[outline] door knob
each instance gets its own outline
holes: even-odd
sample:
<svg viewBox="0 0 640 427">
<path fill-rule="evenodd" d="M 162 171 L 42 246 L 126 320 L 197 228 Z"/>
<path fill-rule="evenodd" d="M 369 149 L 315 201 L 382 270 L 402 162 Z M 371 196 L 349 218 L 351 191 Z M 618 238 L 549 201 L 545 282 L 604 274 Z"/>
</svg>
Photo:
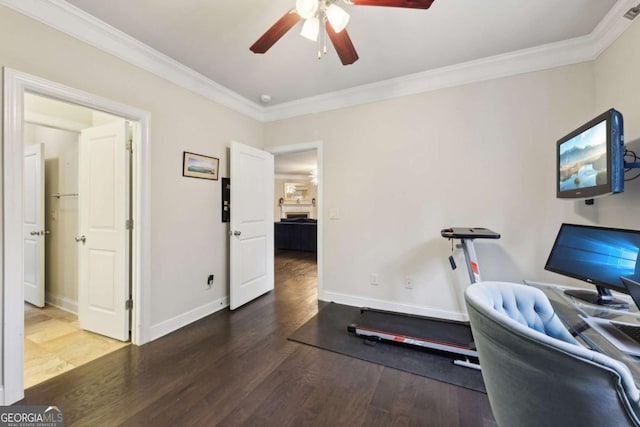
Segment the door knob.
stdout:
<svg viewBox="0 0 640 427">
<path fill-rule="evenodd" d="M 40 233 L 36 231 L 32 231 L 31 233 L 30 231 L 30 235 L 35 236 L 40 234 Z"/>
<path fill-rule="evenodd" d="M 82 242 L 84 244 L 86 241 L 86 236 L 82 235 L 81 237 L 75 237 L 75 241 L 78 242 Z"/>
<path fill-rule="evenodd" d="M 241 231 L 240 231 L 237 230 L 233 232 L 234 236 L 239 236 L 241 235 Z"/>
<path fill-rule="evenodd" d="M 50 231 L 49 230 L 45 230 L 41 232 L 45 235 L 51 234 L 50 233 Z"/>
</svg>

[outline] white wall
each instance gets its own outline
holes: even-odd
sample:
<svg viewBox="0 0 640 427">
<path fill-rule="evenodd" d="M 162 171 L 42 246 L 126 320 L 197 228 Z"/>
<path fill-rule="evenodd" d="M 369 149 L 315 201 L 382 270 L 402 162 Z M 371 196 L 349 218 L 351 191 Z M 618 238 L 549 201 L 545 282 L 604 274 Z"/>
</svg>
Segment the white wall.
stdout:
<svg viewBox="0 0 640 427">
<path fill-rule="evenodd" d="M 252 146 L 263 146 L 262 124 L 212 102 L 88 45 L 4 7 L 0 7 L 0 65 L 9 67 L 139 108 L 151 112 L 150 146 L 151 158 L 151 319 L 152 334 L 168 330 L 194 313 L 198 315 L 217 308 L 228 294 L 228 262 L 227 225 L 221 222 L 220 214 L 221 182 L 181 177 L 182 151 L 190 151 L 220 158 L 220 177 L 228 176 L 228 141 L 236 140 Z M 207 275 L 212 273 L 217 276 L 212 290 L 206 290 Z"/>
<path fill-rule="evenodd" d="M 321 139 L 324 143 L 324 206 L 326 219 L 331 208 L 338 209 L 339 219 L 325 221 L 325 253 L 324 298 L 354 304 L 362 304 L 419 313 L 464 318 L 460 287 L 469 281 L 459 257 L 460 268 L 452 273 L 447 259 L 452 245 L 440 236 L 440 229 L 452 226 L 483 226 L 501 232 L 501 241 L 476 242 L 485 279 L 513 280 L 550 278 L 541 271 L 561 221 L 576 217 L 567 203 L 555 199 L 555 140 L 594 114 L 593 64 L 581 64 L 501 79 L 266 124 L 266 146 L 289 144 Z M 370 286 L 370 273 L 378 274 L 380 285 Z M 411 277 L 414 289 L 405 289 L 405 277 Z"/>
<path fill-rule="evenodd" d="M 87 108 L 41 96 L 33 94 L 26 93 L 24 97 L 25 109 L 25 121 L 52 126 L 62 129 L 68 129 L 79 130 L 92 124 L 92 111 Z"/>
<path fill-rule="evenodd" d="M 570 222 L 640 229 L 640 180 L 626 183 L 626 193 L 597 200 L 595 206 L 555 199 L 555 141 L 605 109 L 615 107 L 624 113 L 627 143 L 640 154 L 640 97 L 636 88 L 640 67 L 637 47 L 640 43 L 640 25 L 636 21 L 625 34 L 594 62 L 496 80 L 271 123 L 266 126 L 266 146 L 322 139 L 325 145 L 325 218 L 330 208 L 338 208 L 339 219 L 325 223 L 325 299 L 464 319 L 460 288 L 469 282 L 462 267 L 452 274 L 446 258 L 451 250 L 450 243 L 439 237 L 439 229 L 450 226 L 485 226 L 502 233 L 501 241 L 476 241 L 484 279 L 511 280 L 534 279 L 586 287 L 590 286 L 543 270 L 544 263 L 561 222 Z M 378 273 L 380 286 L 370 286 L 370 273 Z M 405 289 L 404 280 L 410 276 L 414 289 Z M 462 258 L 457 250 L 458 266 L 462 266 Z"/>
<path fill-rule="evenodd" d="M 640 73 L 640 19 L 636 19 L 633 25 L 605 52 L 595 61 L 595 95 L 597 112 L 602 112 L 612 107 L 618 110 L 623 114 L 626 145 L 640 155 L 640 91 L 638 84 Z M 640 178 L 634 181 L 626 182 L 624 193 L 596 201 L 589 218 L 595 222 L 603 225 L 623 228 L 640 229 Z M 636 169 L 626 175 L 630 177 L 640 173 L 640 169 Z"/>
</svg>

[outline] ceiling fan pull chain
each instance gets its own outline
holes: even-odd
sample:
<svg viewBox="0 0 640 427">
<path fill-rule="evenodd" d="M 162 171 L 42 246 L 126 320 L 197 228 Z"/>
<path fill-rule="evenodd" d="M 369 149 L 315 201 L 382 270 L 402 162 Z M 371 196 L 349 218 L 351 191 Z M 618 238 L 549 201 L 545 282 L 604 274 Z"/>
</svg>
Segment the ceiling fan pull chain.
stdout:
<svg viewBox="0 0 640 427">
<path fill-rule="evenodd" d="M 322 26 L 322 30 L 319 35 L 318 40 L 318 44 L 317 59 L 321 59 L 323 55 L 327 53 L 326 40 L 327 39 L 326 28 L 324 24 L 325 18 L 322 19 L 323 24 Z"/>
<path fill-rule="evenodd" d="M 327 34 L 326 25 L 323 25 L 323 55 L 326 55 L 327 53 L 327 45 L 326 47 Z"/>
</svg>

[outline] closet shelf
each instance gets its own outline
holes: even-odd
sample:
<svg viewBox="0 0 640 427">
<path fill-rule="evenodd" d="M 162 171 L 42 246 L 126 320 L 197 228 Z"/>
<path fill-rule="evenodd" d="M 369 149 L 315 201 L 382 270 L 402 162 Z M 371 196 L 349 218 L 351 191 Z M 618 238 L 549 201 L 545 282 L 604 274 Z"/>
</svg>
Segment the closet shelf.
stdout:
<svg viewBox="0 0 640 427">
<path fill-rule="evenodd" d="M 54 193 L 50 195 L 52 196 L 51 197 L 59 198 L 58 199 L 66 197 L 78 197 L 78 193 L 60 194 L 62 193 Z"/>
</svg>

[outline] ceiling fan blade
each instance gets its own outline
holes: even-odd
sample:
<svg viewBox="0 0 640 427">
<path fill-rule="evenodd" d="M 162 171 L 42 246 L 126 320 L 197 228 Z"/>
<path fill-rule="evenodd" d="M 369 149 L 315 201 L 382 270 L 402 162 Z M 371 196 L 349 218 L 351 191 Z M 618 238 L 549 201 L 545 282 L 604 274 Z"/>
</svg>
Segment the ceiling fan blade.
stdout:
<svg viewBox="0 0 640 427">
<path fill-rule="evenodd" d="M 274 44 L 298 22 L 302 18 L 293 9 L 284 15 L 255 42 L 250 48 L 251 51 L 262 54 L 269 50 Z"/>
<path fill-rule="evenodd" d="M 435 0 L 350 0 L 354 5 L 373 6 L 396 7 L 405 8 L 428 9 L 432 4 Z"/>
<path fill-rule="evenodd" d="M 325 24 L 326 31 L 343 65 L 349 65 L 357 61 L 359 57 L 345 28 L 339 33 L 335 32 L 328 21 Z"/>
</svg>

